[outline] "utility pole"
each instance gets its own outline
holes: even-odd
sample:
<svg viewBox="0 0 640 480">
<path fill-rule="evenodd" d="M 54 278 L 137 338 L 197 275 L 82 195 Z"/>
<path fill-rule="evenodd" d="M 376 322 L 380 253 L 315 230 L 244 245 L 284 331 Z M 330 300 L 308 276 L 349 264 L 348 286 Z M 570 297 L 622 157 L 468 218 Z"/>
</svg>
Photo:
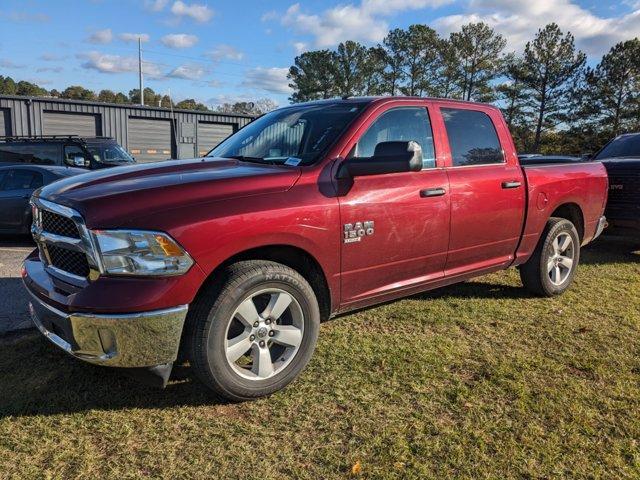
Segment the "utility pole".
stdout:
<svg viewBox="0 0 640 480">
<path fill-rule="evenodd" d="M 142 66 L 141 43 L 141 37 L 138 38 L 139 56 L 139 83 L 140 101 L 140 105 L 144 106 L 145 105 L 144 100 L 144 92 L 143 77 Z"/>
</svg>

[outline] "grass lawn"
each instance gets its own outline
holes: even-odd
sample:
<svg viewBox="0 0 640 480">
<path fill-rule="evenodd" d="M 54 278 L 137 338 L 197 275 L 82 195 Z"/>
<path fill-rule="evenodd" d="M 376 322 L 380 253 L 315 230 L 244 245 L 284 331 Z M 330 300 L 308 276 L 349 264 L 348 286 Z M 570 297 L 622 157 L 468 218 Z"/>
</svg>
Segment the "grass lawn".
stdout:
<svg viewBox="0 0 640 480">
<path fill-rule="evenodd" d="M 338 318 L 323 324 L 316 354 L 301 378 L 284 391 L 262 400 L 243 404 L 223 404 L 187 376 L 174 380 L 164 392 L 144 387 L 112 371 L 94 367 L 69 358 L 35 334 L 0 339 L 0 478 L 275 478 L 559 478 L 640 478 L 640 252 L 632 253 L 624 243 L 607 241 L 585 249 L 575 284 L 564 296 L 551 299 L 532 298 L 521 288 L 517 272 L 512 270 Z"/>
</svg>

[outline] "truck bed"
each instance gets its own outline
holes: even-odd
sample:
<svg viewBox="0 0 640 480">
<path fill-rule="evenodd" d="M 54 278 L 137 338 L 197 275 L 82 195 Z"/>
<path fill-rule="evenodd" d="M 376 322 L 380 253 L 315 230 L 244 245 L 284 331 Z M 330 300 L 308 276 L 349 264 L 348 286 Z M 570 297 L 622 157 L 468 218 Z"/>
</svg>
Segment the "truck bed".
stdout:
<svg viewBox="0 0 640 480">
<path fill-rule="evenodd" d="M 526 214 L 521 242 L 516 254 L 516 263 L 527 259 L 533 251 L 548 219 L 559 206 L 568 204 L 575 214 L 577 227 L 583 244 L 588 243 L 593 237 L 597 229 L 599 218 L 607 200 L 608 181 L 606 169 L 601 162 L 586 161 L 564 162 L 531 165 L 522 165 L 526 184 L 527 202 Z"/>
</svg>

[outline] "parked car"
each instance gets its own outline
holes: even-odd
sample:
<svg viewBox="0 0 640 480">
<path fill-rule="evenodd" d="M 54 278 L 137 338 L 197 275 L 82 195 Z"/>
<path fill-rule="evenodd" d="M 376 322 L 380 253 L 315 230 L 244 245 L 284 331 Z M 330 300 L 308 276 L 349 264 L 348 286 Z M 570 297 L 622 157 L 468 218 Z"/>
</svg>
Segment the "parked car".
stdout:
<svg viewBox="0 0 640 480">
<path fill-rule="evenodd" d="M 606 212 L 606 216 L 614 232 L 640 234 L 640 133 L 633 133 L 618 136 L 609 142 L 598 152 L 594 155 L 594 159 L 603 163 L 607 170 L 609 178 L 609 197 Z"/>
<path fill-rule="evenodd" d="M 0 234 L 28 234 L 32 223 L 31 212 L 29 200 L 33 192 L 37 189 L 60 179 L 87 172 L 86 170 L 68 167 L 25 165 L 17 165 L 13 166 L 0 166 Z"/>
<path fill-rule="evenodd" d="M 524 286 L 537 295 L 559 295 L 571 285 L 580 259 L 580 248 L 602 233 L 607 189 L 606 170 L 597 162 L 521 167 L 501 111 L 491 105 L 447 100 L 387 97 L 320 101 L 286 107 L 262 116 L 215 147 L 207 158 L 132 166 L 85 174 L 81 181 L 65 180 L 38 190 L 32 199 L 37 212 L 34 233 L 39 249 L 25 260 L 23 280 L 32 297 L 31 308 L 34 322 L 51 341 L 74 356 L 101 365 L 148 368 L 164 386 L 176 358 L 188 358 L 202 382 L 221 395 L 234 400 L 250 399 L 273 393 L 291 382 L 307 364 L 315 347 L 320 321 L 336 314 L 384 302 L 518 265 Z"/>
<path fill-rule="evenodd" d="M 44 165 L 70 166 L 91 169 L 98 169 L 135 163 L 135 159 L 113 139 L 108 137 L 49 136 L 37 136 L 33 137 L 0 137 L 0 164 L 20 164 L 24 163 Z"/>
</svg>

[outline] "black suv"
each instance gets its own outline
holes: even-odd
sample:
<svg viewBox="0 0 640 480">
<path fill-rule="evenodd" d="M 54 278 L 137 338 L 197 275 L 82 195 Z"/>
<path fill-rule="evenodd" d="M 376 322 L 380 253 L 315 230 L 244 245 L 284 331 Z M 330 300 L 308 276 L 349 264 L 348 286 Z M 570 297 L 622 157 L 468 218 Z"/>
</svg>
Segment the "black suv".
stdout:
<svg viewBox="0 0 640 480">
<path fill-rule="evenodd" d="M 612 228 L 616 230 L 634 230 L 636 235 L 640 235 L 640 133 L 633 133 L 620 135 L 609 142 L 593 157 L 594 160 L 602 161 L 607 170 L 609 181 L 609 195 L 605 215 Z"/>
<path fill-rule="evenodd" d="M 70 166 L 91 169 L 97 169 L 134 163 L 134 158 L 112 138 L 106 137 L 50 136 L 31 136 L 27 137 L 0 137 L 0 164 L 21 164 L 28 163 L 42 165 Z"/>
</svg>

